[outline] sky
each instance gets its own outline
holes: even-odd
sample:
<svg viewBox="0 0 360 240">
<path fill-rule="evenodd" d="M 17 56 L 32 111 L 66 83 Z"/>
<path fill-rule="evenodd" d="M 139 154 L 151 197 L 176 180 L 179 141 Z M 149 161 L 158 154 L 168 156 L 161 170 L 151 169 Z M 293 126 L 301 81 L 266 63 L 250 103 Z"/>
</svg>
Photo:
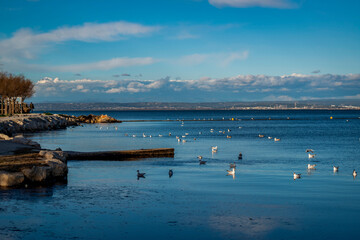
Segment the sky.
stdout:
<svg viewBox="0 0 360 240">
<path fill-rule="evenodd" d="M 0 0 L 0 70 L 24 75 L 35 83 L 36 95 L 30 100 L 37 102 L 201 102 L 228 101 L 283 101 L 321 99 L 360 99 L 360 1 L 356 0 L 154 0 L 123 0 L 119 1 L 101 0 Z"/>
</svg>

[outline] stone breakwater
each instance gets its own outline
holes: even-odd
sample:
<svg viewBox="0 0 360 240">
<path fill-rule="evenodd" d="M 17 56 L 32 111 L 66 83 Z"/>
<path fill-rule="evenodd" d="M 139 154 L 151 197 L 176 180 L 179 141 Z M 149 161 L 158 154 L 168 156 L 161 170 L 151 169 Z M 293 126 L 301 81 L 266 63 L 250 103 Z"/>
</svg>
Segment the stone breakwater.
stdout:
<svg viewBox="0 0 360 240">
<path fill-rule="evenodd" d="M 66 182 L 68 170 L 66 158 L 66 154 L 61 151 L 52 151 L 44 150 L 37 153 L 8 156 L 4 156 L 0 158 L 0 187 L 25 187 L 35 185 L 47 185 L 52 184 L 55 182 Z"/>
<path fill-rule="evenodd" d="M 27 115 L 11 117 L 6 117 L 0 118 L 0 132 L 9 136 L 12 136 L 17 133 L 30 132 L 35 132 L 49 130 L 60 129 L 65 128 L 69 126 L 78 125 L 78 124 L 75 118 L 65 117 L 56 114 L 52 115 L 36 114 L 30 114 L 32 115 Z"/>
</svg>

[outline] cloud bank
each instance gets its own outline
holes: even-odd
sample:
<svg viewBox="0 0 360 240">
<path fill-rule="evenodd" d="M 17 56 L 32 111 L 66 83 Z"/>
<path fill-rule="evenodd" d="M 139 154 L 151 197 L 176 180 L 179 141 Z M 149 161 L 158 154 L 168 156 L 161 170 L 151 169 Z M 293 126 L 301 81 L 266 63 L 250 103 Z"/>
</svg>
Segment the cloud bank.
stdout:
<svg viewBox="0 0 360 240">
<path fill-rule="evenodd" d="M 279 76 L 257 75 L 241 75 L 224 78 L 217 78 L 203 77 L 199 79 L 182 80 L 181 78 L 172 79 L 168 77 L 156 80 L 140 80 L 136 79 L 114 80 L 95 80 L 89 79 L 63 80 L 47 77 L 38 81 L 36 85 L 37 96 L 49 96 L 48 102 L 54 96 L 61 96 L 75 99 L 81 94 L 88 96 L 96 94 L 100 94 L 103 98 L 115 96 L 120 96 L 124 98 L 131 95 L 140 96 L 142 101 L 159 101 L 170 100 L 175 101 L 179 98 L 186 101 L 187 97 L 195 97 L 199 100 L 204 101 L 209 101 L 209 96 L 220 101 L 241 101 L 250 96 L 252 99 L 261 100 L 285 100 L 308 99 L 314 96 L 328 98 L 338 97 L 349 98 L 358 98 L 358 93 L 360 89 L 360 74 L 356 74 L 334 75 L 335 74 L 311 75 L 297 74 L 292 74 Z"/>
</svg>

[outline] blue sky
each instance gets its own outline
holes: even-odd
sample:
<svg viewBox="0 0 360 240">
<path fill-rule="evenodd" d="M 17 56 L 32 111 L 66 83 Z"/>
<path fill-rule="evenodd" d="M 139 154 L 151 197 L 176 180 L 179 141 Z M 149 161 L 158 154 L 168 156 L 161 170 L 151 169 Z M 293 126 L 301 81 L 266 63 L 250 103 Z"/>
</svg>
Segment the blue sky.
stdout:
<svg viewBox="0 0 360 240">
<path fill-rule="evenodd" d="M 0 70 L 24 74 L 36 83 L 37 94 L 32 100 L 41 102 L 52 101 L 103 101 L 124 102 L 147 101 L 238 101 L 315 99 L 324 98 L 360 98 L 360 2 L 356 0 L 327 0 L 157 0 L 106 1 L 82 0 L 75 1 L 59 0 L 0 0 Z"/>
</svg>

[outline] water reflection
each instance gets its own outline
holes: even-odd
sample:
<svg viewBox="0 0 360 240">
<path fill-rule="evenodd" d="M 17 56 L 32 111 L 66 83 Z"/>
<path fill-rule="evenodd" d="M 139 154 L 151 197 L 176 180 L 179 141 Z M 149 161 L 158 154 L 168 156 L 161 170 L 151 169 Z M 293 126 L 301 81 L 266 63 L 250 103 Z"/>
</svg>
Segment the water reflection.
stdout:
<svg viewBox="0 0 360 240">
<path fill-rule="evenodd" d="M 209 224 L 212 228 L 222 232 L 227 238 L 236 239 L 248 239 L 261 238 L 277 228 L 293 228 L 292 226 L 293 224 L 288 220 L 279 219 L 268 217 L 262 217 L 254 218 L 256 217 L 238 216 L 211 216 L 209 220 Z"/>
</svg>

